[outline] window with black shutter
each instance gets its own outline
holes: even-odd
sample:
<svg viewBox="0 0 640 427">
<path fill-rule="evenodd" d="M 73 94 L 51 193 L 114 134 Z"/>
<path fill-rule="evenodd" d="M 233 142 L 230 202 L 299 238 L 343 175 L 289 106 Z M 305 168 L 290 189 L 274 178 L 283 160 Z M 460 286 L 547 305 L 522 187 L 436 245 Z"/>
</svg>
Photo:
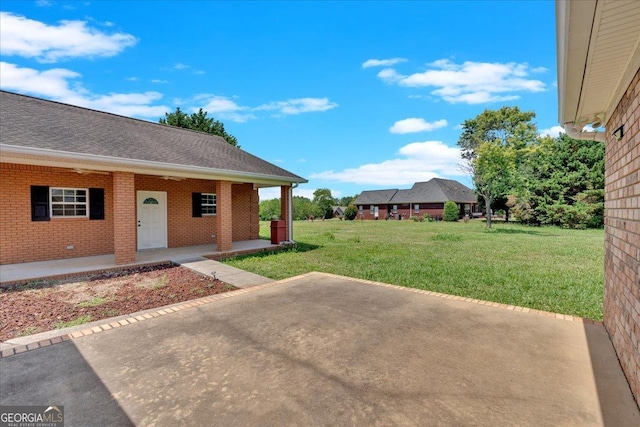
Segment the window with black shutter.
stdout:
<svg viewBox="0 0 640 427">
<path fill-rule="evenodd" d="M 31 215 L 32 221 L 50 221 L 49 196 L 49 186 L 31 186 Z"/>
<path fill-rule="evenodd" d="M 89 220 L 105 220 L 105 208 L 104 193 L 104 189 L 100 188 L 89 188 Z"/>
</svg>

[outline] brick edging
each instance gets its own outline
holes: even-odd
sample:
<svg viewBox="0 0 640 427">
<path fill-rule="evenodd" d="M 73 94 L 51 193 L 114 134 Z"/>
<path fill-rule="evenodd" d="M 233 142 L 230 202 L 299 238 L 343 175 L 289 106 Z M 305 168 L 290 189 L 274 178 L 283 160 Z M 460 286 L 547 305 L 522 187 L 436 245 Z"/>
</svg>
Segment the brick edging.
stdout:
<svg viewBox="0 0 640 427">
<path fill-rule="evenodd" d="M 183 310 L 196 307 L 231 297 L 271 287 L 307 277 L 320 276 L 325 276 L 366 284 L 410 292 L 451 300 L 460 301 L 518 312 L 525 313 L 588 325 L 602 325 L 602 322 L 575 316 L 561 314 L 523 307 L 458 296 L 379 282 L 327 273 L 317 272 L 312 272 L 234 291 L 226 292 L 186 302 L 178 305 L 161 307 L 154 311 L 149 311 L 144 314 L 128 317 L 118 321 L 106 322 L 96 326 L 32 343 L 3 350 L 0 354 L 0 359 L 67 341 L 140 322 Z"/>
<path fill-rule="evenodd" d="M 217 294 L 171 306 L 160 307 L 156 309 L 152 309 L 143 314 L 133 316 L 133 315 L 117 321 L 108 321 L 109 319 L 104 323 L 85 329 L 39 341 L 3 350 L 0 353 L 0 359 L 8 357 L 25 352 L 94 334 L 140 322 L 183 310 L 196 307 L 231 297 L 255 291 L 276 285 L 291 280 L 285 278 L 283 281 L 271 282 L 242 289 Z"/>
</svg>

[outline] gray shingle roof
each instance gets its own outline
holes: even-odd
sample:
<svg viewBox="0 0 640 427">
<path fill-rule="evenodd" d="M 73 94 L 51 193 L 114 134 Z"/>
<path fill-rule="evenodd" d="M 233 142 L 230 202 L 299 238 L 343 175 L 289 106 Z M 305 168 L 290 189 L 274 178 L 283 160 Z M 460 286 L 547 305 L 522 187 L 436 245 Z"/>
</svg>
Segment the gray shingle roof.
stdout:
<svg viewBox="0 0 640 427">
<path fill-rule="evenodd" d="M 263 175 L 295 182 L 307 182 L 302 178 L 227 143 L 223 138 L 205 133 L 145 121 L 4 91 L 0 91 L 0 143 L 6 145 L 53 150 L 70 153 L 105 156 L 129 160 L 136 160 L 205 168 L 220 171 Z"/>
<path fill-rule="evenodd" d="M 453 201 L 459 203 L 474 203 L 478 200 L 475 192 L 457 181 L 438 178 L 434 178 L 426 182 L 421 182 L 415 183 L 411 189 L 397 190 L 379 190 L 363 191 L 353 203 L 357 205 L 384 204 L 423 203 L 440 203 L 448 201 Z"/>
<path fill-rule="evenodd" d="M 364 191 L 359 195 L 356 198 L 353 203 L 356 205 L 387 204 L 398 190 L 396 189 L 389 189 L 385 190 L 374 190 Z"/>
</svg>

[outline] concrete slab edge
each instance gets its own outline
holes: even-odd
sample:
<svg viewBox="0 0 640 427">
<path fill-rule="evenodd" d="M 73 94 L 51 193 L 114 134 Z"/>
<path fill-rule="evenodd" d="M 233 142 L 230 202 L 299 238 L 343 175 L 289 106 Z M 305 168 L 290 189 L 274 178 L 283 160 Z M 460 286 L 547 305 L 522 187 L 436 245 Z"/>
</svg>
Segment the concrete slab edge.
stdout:
<svg viewBox="0 0 640 427">
<path fill-rule="evenodd" d="M 157 308 L 117 318 L 112 318 L 89 325 L 80 326 L 73 332 L 63 332 L 53 337 L 18 345 L 4 349 L 0 353 L 0 359 L 90 335 L 140 322 L 184 310 L 232 297 L 287 283 L 307 277 L 331 277 L 357 283 L 378 286 L 450 300 L 459 301 L 518 312 L 536 315 L 589 325 L 602 325 L 602 322 L 584 318 L 539 310 L 487 301 L 401 286 L 321 272 L 311 272 L 305 274 L 237 290 L 209 296 L 198 299 Z"/>
</svg>

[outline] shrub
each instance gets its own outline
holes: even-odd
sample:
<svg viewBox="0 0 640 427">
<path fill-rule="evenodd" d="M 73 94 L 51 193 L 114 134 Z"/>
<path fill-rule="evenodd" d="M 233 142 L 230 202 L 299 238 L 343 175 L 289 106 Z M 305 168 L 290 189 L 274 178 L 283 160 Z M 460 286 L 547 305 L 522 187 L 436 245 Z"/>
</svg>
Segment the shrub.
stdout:
<svg viewBox="0 0 640 427">
<path fill-rule="evenodd" d="M 423 218 L 425 220 L 423 221 L 429 222 L 433 222 L 436 220 L 432 217 L 427 213 L 428 214 L 425 214 Z"/>
<path fill-rule="evenodd" d="M 444 205 L 443 218 L 444 221 L 457 221 L 459 218 L 459 210 L 458 206 L 455 202 L 451 201 L 447 201 Z"/>
<path fill-rule="evenodd" d="M 357 211 L 356 207 L 352 204 L 351 204 L 345 209 L 344 214 L 344 219 L 347 220 L 353 220 L 355 219 L 357 215 Z"/>
</svg>

